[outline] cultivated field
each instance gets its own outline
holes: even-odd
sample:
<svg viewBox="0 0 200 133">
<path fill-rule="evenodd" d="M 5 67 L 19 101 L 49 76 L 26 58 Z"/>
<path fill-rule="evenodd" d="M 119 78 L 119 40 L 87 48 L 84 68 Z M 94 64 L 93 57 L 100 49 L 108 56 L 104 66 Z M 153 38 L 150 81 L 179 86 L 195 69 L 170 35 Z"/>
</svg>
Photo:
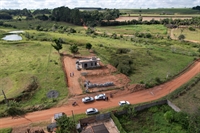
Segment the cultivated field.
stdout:
<svg viewBox="0 0 200 133">
<path fill-rule="evenodd" d="M 168 18 L 171 19 L 190 19 L 193 17 L 191 16 L 192 17 L 186 16 L 157 16 L 151 15 L 153 16 L 150 15 L 148 16 L 142 16 L 142 21 L 149 21 L 153 19 L 156 20 L 160 21 L 160 20 Z M 134 20 L 132 19 L 138 20 L 139 15 L 137 16 L 122 16 L 116 19 L 116 21 L 129 21 Z"/>
</svg>

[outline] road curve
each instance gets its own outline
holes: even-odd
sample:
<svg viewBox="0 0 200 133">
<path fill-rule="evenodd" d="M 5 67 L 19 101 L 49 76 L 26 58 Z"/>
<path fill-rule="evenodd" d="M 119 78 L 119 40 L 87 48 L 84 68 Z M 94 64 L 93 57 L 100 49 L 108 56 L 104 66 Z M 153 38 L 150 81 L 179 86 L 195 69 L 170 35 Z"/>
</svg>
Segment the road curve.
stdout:
<svg viewBox="0 0 200 133">
<path fill-rule="evenodd" d="M 182 74 L 176 78 L 170 81 L 163 84 L 150 89 L 144 90 L 138 92 L 126 94 L 125 96 L 121 96 L 108 99 L 110 100 L 108 101 L 98 101 L 93 103 L 85 104 L 81 103 L 81 101 L 78 101 L 79 105 L 74 107 L 70 105 L 66 105 L 61 107 L 53 108 L 46 110 L 38 111 L 26 114 L 24 117 L 20 117 L 13 119 L 12 118 L 12 117 L 1 118 L 0 121 L 0 128 L 13 127 L 26 124 L 37 122 L 41 121 L 50 120 L 54 114 L 60 112 L 65 112 L 70 117 L 72 113 L 72 109 L 74 114 L 84 113 L 86 109 L 90 107 L 94 107 L 100 110 L 113 107 L 118 106 L 118 102 L 121 100 L 128 100 L 131 104 L 135 104 L 155 100 L 167 95 L 169 93 L 173 91 L 188 81 L 193 77 L 199 73 L 200 73 L 200 62 L 196 61 L 189 69 Z"/>
</svg>

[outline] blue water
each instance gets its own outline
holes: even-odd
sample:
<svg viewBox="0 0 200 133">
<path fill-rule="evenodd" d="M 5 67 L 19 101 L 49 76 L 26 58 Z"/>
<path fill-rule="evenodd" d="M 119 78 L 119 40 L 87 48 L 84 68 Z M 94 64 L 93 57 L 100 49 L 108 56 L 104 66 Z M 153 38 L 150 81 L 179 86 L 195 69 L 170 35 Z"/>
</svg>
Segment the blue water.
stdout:
<svg viewBox="0 0 200 133">
<path fill-rule="evenodd" d="M 1 39 L 4 39 L 2 40 L 15 41 L 22 40 L 22 37 L 20 35 L 16 34 L 10 34 L 12 35 L 7 35 Z"/>
</svg>

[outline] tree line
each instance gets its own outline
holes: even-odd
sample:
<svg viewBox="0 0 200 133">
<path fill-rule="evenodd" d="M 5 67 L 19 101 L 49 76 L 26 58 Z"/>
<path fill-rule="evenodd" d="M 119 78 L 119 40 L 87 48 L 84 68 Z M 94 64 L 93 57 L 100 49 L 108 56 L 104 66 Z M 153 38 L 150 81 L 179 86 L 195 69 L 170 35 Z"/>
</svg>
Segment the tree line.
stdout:
<svg viewBox="0 0 200 133">
<path fill-rule="evenodd" d="M 0 19 L 12 19 L 13 16 L 17 16 L 21 17 L 22 16 L 26 16 L 26 19 L 35 19 L 46 20 L 59 21 L 71 23 L 77 25 L 92 25 L 94 26 L 103 20 L 114 20 L 119 17 L 120 13 L 118 9 L 106 9 L 103 11 L 97 11 L 99 10 L 91 11 L 79 11 L 79 9 L 71 9 L 67 7 L 63 6 L 55 8 L 52 10 L 48 9 L 44 9 L 40 10 L 38 9 L 32 12 L 31 11 L 26 9 L 26 8 L 22 10 L 16 9 L 18 10 L 0 10 Z"/>
<path fill-rule="evenodd" d="M 71 9 L 67 7 L 63 6 L 52 9 L 53 10 L 47 9 L 38 9 L 31 12 L 31 11 L 25 8 L 26 9 L 21 10 L 17 9 L 18 10 L 0 10 L 0 19 L 12 19 L 13 16 L 18 16 L 19 20 L 22 16 L 26 16 L 27 21 L 28 20 L 33 19 L 37 19 L 45 21 L 47 20 L 56 21 L 60 21 L 70 23 L 77 25 L 85 25 L 90 27 L 101 26 L 115 26 L 119 25 L 140 24 L 165 24 L 163 25 L 172 24 L 177 26 L 180 25 L 194 25 L 199 26 L 200 24 L 200 17 L 194 17 L 191 19 L 183 19 L 185 20 L 168 18 L 159 21 L 153 19 L 149 21 L 143 21 L 143 17 L 142 16 L 138 16 L 138 20 L 134 19 L 132 20 L 119 22 L 114 20 L 119 17 L 120 13 L 118 9 L 106 9 L 102 11 L 95 10 L 93 11 L 79 11 L 79 9 L 75 8 L 76 9 Z M 197 9 L 200 7 L 198 6 L 193 9 Z"/>
</svg>

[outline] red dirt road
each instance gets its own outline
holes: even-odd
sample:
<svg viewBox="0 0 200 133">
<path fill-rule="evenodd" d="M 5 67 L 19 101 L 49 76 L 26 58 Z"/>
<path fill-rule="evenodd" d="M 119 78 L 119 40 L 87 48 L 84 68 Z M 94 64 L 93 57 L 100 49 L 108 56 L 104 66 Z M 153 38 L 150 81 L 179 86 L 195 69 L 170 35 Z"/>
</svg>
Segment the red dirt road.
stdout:
<svg viewBox="0 0 200 133">
<path fill-rule="evenodd" d="M 109 98 L 109 101 L 96 101 L 92 103 L 87 104 L 83 104 L 80 97 L 78 101 L 77 101 L 79 105 L 75 107 L 71 106 L 71 104 L 66 105 L 61 107 L 53 108 L 47 110 L 39 111 L 31 113 L 26 114 L 24 117 L 20 117 L 13 119 L 10 117 L 0 119 L 0 128 L 11 127 L 27 124 L 28 124 L 41 121 L 50 120 L 55 113 L 60 112 L 65 112 L 70 117 L 72 113 L 72 109 L 74 114 L 84 113 L 86 109 L 90 107 L 94 107 L 100 110 L 113 107 L 118 106 L 118 102 L 121 100 L 127 100 L 132 104 L 140 103 L 150 101 L 161 98 L 162 97 L 173 91 L 185 83 L 197 74 L 200 73 L 200 61 L 199 63 L 198 61 L 194 63 L 189 70 L 185 72 L 181 75 L 173 80 L 156 87 L 147 90 L 143 90 L 138 92 L 132 93 L 127 93 L 124 95 L 118 96 L 111 98 Z"/>
</svg>

